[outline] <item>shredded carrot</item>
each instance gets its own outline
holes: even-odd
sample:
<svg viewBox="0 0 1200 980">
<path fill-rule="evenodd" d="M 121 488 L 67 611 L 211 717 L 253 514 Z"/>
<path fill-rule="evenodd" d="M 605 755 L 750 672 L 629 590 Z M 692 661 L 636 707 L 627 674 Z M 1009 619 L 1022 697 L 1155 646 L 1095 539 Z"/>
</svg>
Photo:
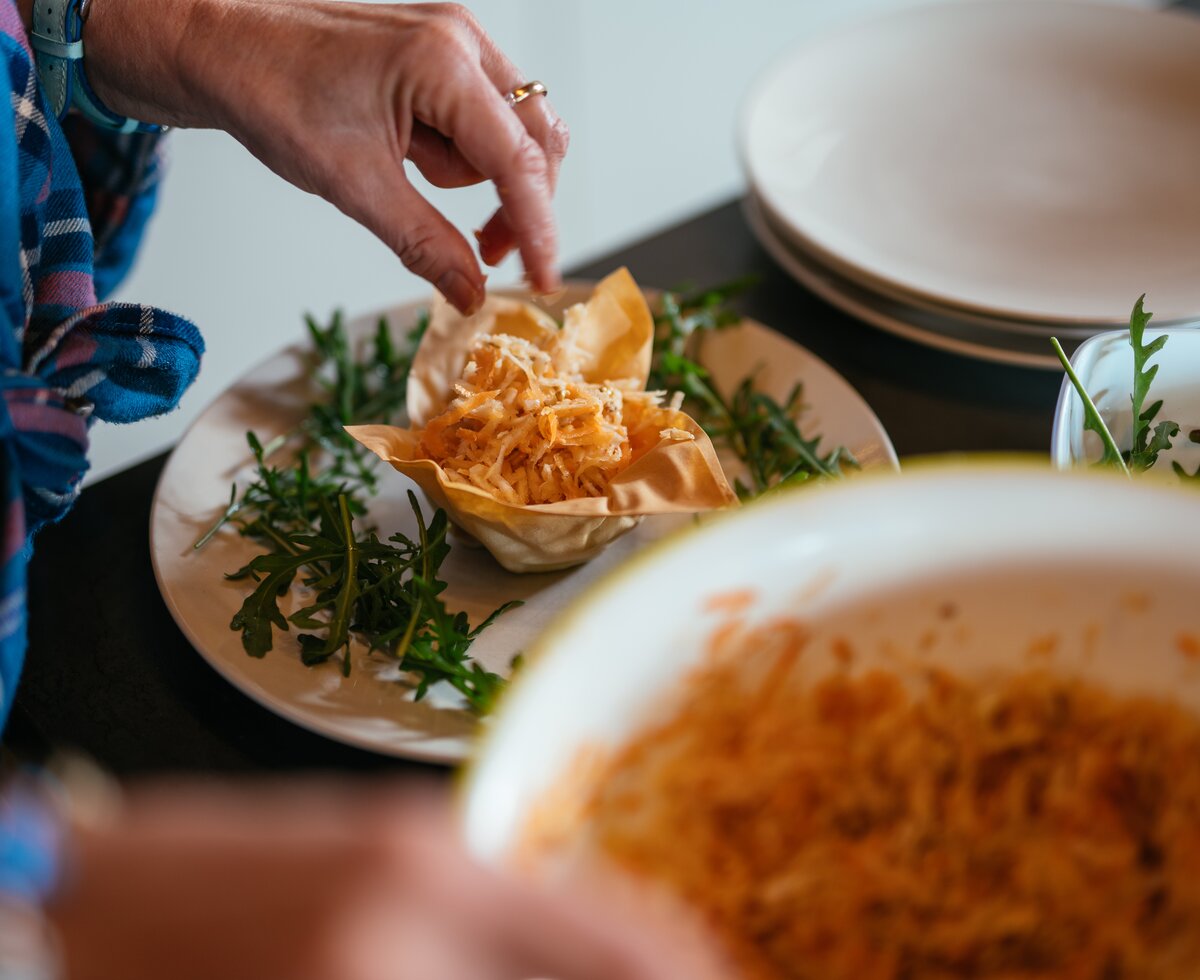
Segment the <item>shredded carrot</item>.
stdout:
<svg viewBox="0 0 1200 980">
<path fill-rule="evenodd" d="M 452 479 L 491 493 L 507 503 L 526 505 L 605 495 L 612 479 L 661 439 L 692 440 L 688 431 L 662 424 L 661 393 L 644 391 L 636 379 L 614 379 L 601 384 L 584 380 L 586 353 L 577 345 L 582 309 L 568 310 L 562 330 L 534 341 L 503 334 L 482 335 L 473 346 L 454 397 L 444 411 L 425 425 L 421 447 Z"/>
<path fill-rule="evenodd" d="M 596 846 L 632 871 L 663 881 L 703 915 L 747 979 L 888 980 L 959 977 L 1184 980 L 1200 973 L 1200 718 L 1171 701 L 1116 694 L 1048 670 L 1026 670 L 979 681 L 935 671 L 907 682 L 894 672 L 838 670 L 817 683 L 803 677 L 804 630 L 779 623 L 722 634 L 713 653 L 687 682 L 677 710 L 614 754 L 576 811 Z"/>
</svg>

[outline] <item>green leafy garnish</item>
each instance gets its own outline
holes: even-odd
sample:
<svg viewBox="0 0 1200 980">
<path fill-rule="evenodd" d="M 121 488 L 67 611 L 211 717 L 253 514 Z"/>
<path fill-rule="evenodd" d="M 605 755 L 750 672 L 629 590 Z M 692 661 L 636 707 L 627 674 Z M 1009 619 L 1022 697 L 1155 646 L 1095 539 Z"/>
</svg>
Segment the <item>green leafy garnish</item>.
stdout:
<svg viewBox="0 0 1200 980">
<path fill-rule="evenodd" d="M 663 296 L 661 313 L 657 316 L 651 374 L 647 385 L 649 389 L 683 392 L 692 415 L 718 446 L 731 450 L 747 469 L 751 483 L 735 480 L 735 490 L 743 500 L 814 479 L 842 477 L 842 464 L 858 467 L 852 455 L 842 446 L 821 454 L 819 437 L 805 439 L 796 422 L 803 408 L 803 387 L 797 383 L 783 403 L 754 388 L 754 377 L 746 377 L 727 399 L 716 390 L 708 370 L 691 354 L 702 335 L 736 325 L 742 318 L 727 305 L 752 282 L 742 280 L 686 297 L 669 292 Z"/>
<path fill-rule="evenodd" d="M 447 585 L 440 577 L 440 566 L 449 551 L 446 514 L 439 509 L 427 525 L 416 498 L 410 491 L 409 500 L 420 530 L 417 542 L 398 532 L 382 542 L 374 532 L 355 532 L 348 497 L 343 493 L 336 498 L 336 510 L 329 496 L 320 497 L 316 525 L 309 533 L 292 533 L 280 538 L 278 550 L 257 556 L 228 578 L 251 578 L 257 583 L 230 624 L 242 633 L 243 646 L 250 655 L 261 657 L 272 648 L 273 629 L 287 630 L 290 626 L 319 632 L 299 635 L 302 661 L 312 667 L 340 654 L 343 673 L 350 674 L 351 638 L 357 636 L 371 649 L 395 658 L 402 669 L 418 677 L 415 695 L 419 701 L 434 682 L 448 682 L 465 697 L 471 709 L 482 714 L 490 708 L 503 684 L 502 678 L 482 668 L 467 655 L 471 643 L 493 620 L 515 603 L 505 604 L 473 630 L 464 613 L 450 613 L 440 595 Z M 312 603 L 286 617 L 278 606 L 295 578 L 303 573 L 303 584 L 315 593 Z"/>
<path fill-rule="evenodd" d="M 1161 399 L 1145 405 L 1160 365 L 1148 362 L 1165 347 L 1168 337 L 1164 334 L 1149 343 L 1145 343 L 1145 330 L 1153 314 L 1144 311 L 1144 293 L 1136 302 L 1131 313 L 1128 338 L 1133 352 L 1133 381 L 1130 398 L 1133 426 L 1130 450 L 1120 451 L 1111 433 L 1070 363 L 1057 339 L 1051 337 L 1051 343 L 1071 383 L 1084 404 L 1084 430 L 1095 432 L 1101 438 L 1103 453 L 1097 465 L 1116 468 L 1128 475 L 1149 470 L 1156 464 L 1160 453 L 1171 448 L 1172 440 L 1180 433 L 1180 424 L 1170 420 L 1155 421 L 1164 404 Z M 1191 475 L 1176 461 L 1172 461 L 1172 470 L 1183 479 L 1200 481 L 1200 467 Z"/>
<path fill-rule="evenodd" d="M 1115 440 L 1096 407 L 1092 399 L 1075 372 L 1058 339 L 1051 336 L 1050 341 L 1072 385 L 1082 401 L 1084 408 L 1084 430 L 1095 432 L 1101 440 L 1103 453 L 1098 465 L 1115 467 L 1128 475 L 1129 471 Z"/>
<path fill-rule="evenodd" d="M 310 317 L 305 318 L 313 348 L 310 372 L 324 392 L 324 397 L 313 403 L 300 428 L 309 441 L 330 453 L 329 465 L 343 475 L 360 483 L 365 491 L 373 493 L 376 488 L 374 472 L 376 457 L 344 433 L 344 426 L 365 423 L 391 423 L 404 412 L 407 381 L 416 349 L 428 325 L 428 315 L 422 314 L 399 348 L 393 343 L 386 319 L 380 318 L 370 342 L 368 355 L 363 359 L 358 358 L 345 332 L 341 311 L 336 311 L 328 328 L 323 328 Z"/>
<path fill-rule="evenodd" d="M 264 445 L 254 433 L 246 433 L 256 469 L 239 497 L 236 487 L 219 521 L 196 545 L 200 547 L 226 523 L 267 549 L 227 578 L 253 581 L 255 586 L 231 621 L 249 655 L 262 658 L 272 649 L 275 631 L 306 630 L 297 636 L 303 663 L 311 667 L 339 656 L 343 674 L 350 674 L 352 639 L 397 660 L 400 668 L 413 676 L 418 701 L 434 683 L 446 682 L 459 691 L 476 714 L 488 711 L 504 685 L 503 679 L 471 660 L 468 651 L 475 638 L 514 602 L 503 605 L 473 629 L 465 613 L 449 611 L 440 594 L 447 588 L 439 569 L 449 551 L 447 515 L 439 509 L 427 523 L 414 494 L 408 496 L 419 529 L 416 542 L 399 532 L 383 542 L 374 530 L 358 530 L 354 521 L 366 514 L 365 496 L 375 492 L 374 457 L 344 433 L 344 424 L 396 419 L 404 409 L 404 393 L 413 354 L 427 323 L 422 317 L 400 350 L 393 345 L 385 321 L 380 321 L 365 359 L 355 357 L 339 314 L 327 329 L 307 320 L 314 351 L 310 369 L 324 393 L 295 431 Z M 312 593 L 312 602 L 287 617 L 279 606 L 297 579 Z M 291 462 L 275 466 L 270 458 L 287 444 L 295 451 Z"/>
<path fill-rule="evenodd" d="M 264 446 L 252 432 L 247 437 L 258 467 L 257 478 L 238 496 L 237 486 L 232 487 L 230 503 L 211 527 L 193 544 L 198 550 L 245 507 L 261 515 L 263 509 L 312 508 L 319 497 L 347 489 L 370 494 L 376 492 L 375 457 L 344 433 L 345 425 L 394 421 L 403 413 L 407 380 L 415 350 L 429 322 L 425 313 L 420 316 L 400 349 L 393 344 L 385 317 L 378 321 L 366 359 L 358 358 L 347 336 L 341 311 L 336 311 L 328 327 L 321 327 L 310 315 L 305 318 L 312 346 L 309 356 L 308 373 L 323 395 L 311 404 L 303 420 L 291 432 L 278 436 Z M 293 468 L 267 472 L 261 464 L 289 445 L 294 448 L 296 462 Z M 355 516 L 365 513 L 365 507 L 355 498 Z M 323 463 L 317 470 L 309 462 L 317 454 Z"/>
<path fill-rule="evenodd" d="M 1145 328 L 1153 315 L 1144 311 L 1144 293 L 1136 302 L 1130 317 L 1129 337 L 1134 359 L 1134 380 L 1131 398 L 1133 425 L 1132 447 L 1126 459 L 1131 471 L 1143 471 L 1152 467 L 1157 460 L 1159 452 L 1170 448 L 1172 438 L 1179 433 L 1179 425 L 1172 421 L 1161 421 L 1151 429 L 1151 425 L 1164 403 L 1160 400 L 1143 409 L 1152 383 L 1158 371 L 1159 365 L 1147 366 L 1149 359 L 1162 350 L 1168 338 L 1164 334 L 1147 345 L 1144 341 Z"/>
</svg>

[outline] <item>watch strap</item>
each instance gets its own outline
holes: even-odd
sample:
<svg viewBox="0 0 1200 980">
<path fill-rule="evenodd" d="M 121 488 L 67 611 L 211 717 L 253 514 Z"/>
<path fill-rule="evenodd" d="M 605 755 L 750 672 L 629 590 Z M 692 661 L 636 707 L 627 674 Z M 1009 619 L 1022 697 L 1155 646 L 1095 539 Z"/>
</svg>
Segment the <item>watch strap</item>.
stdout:
<svg viewBox="0 0 1200 980">
<path fill-rule="evenodd" d="M 78 0 L 34 0 L 33 13 L 33 29 L 29 40 L 35 52 L 38 73 L 52 113 L 61 118 L 72 105 L 75 68 L 83 54 Z"/>
<path fill-rule="evenodd" d="M 145 123 L 114 113 L 103 104 L 88 82 L 83 64 L 84 48 L 82 37 L 85 0 L 34 0 L 33 15 L 33 29 L 30 40 L 35 52 L 39 77 L 52 112 L 60 119 L 73 106 L 92 122 L 121 133 L 142 132 L 161 132 L 163 127 Z"/>
<path fill-rule="evenodd" d="M 107 127 L 122 133 L 145 131 L 157 131 L 160 127 L 141 123 L 137 120 L 129 117 L 119 116 L 107 109 L 95 94 L 87 80 L 81 62 L 76 62 L 77 66 L 72 88 L 72 102 L 86 117 Z"/>
</svg>

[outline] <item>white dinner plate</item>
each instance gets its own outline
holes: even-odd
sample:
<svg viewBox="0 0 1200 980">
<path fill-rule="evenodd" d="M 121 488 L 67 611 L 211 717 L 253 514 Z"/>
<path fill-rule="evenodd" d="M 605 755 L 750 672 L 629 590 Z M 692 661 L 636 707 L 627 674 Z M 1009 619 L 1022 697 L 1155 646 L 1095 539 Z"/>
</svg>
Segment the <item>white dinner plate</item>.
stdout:
<svg viewBox="0 0 1200 980">
<path fill-rule="evenodd" d="M 824 269 L 833 278 L 844 284 L 843 289 L 864 296 L 872 296 L 877 305 L 914 314 L 924 322 L 945 324 L 941 329 L 953 331 L 964 326 L 991 333 L 1032 335 L 1044 342 L 1051 336 L 1083 340 L 1112 328 L 1106 324 L 1067 323 L 1005 318 L 959 307 L 947 306 L 922 295 L 905 291 L 883 280 L 867 280 L 846 275 L 840 266 L 828 263 L 818 253 L 807 251 L 790 236 L 785 221 L 771 211 L 769 205 L 762 198 L 751 192 L 754 205 L 760 212 L 760 218 L 769 225 L 774 238 L 791 251 L 799 261 L 814 269 Z"/>
<path fill-rule="evenodd" d="M 921 344 L 969 357 L 1017 366 L 1051 370 L 1062 370 L 1047 336 L 1021 331 L 1010 331 L 980 324 L 978 316 L 963 318 L 944 316 L 896 302 L 847 279 L 834 270 L 821 264 L 811 256 L 800 253 L 780 236 L 752 195 L 742 203 L 749 227 L 767 252 L 791 277 L 821 298 L 852 316 L 878 328 Z M 1068 351 L 1078 342 L 1073 329 L 1063 330 L 1061 340 Z"/>
<path fill-rule="evenodd" d="M 350 678 L 343 678 L 337 664 L 303 667 L 293 635 L 276 636 L 276 648 L 260 660 L 247 656 L 229 623 L 245 595 L 246 585 L 222 577 L 246 562 L 256 550 L 227 527 L 198 552 L 191 547 L 224 508 L 232 480 L 246 478 L 250 461 L 244 434 L 252 429 L 264 440 L 291 431 L 314 396 L 303 367 L 304 346 L 289 347 L 252 370 L 217 399 L 194 421 L 163 469 L 152 506 L 150 544 L 157 583 L 177 624 L 204 658 L 240 690 L 287 719 L 336 740 L 390 755 L 448 763 L 462 761 L 471 750 L 478 723 L 461 708 L 455 692 L 435 689 L 419 704 L 385 658 L 358 653 Z M 691 517 L 651 517 L 586 566 L 564 572 L 520 576 L 506 572 L 484 551 L 457 542 L 443 566 L 448 607 L 467 611 L 473 624 L 503 602 L 521 598 L 526 604 L 506 614 L 474 644 L 473 656 L 489 669 L 506 674 L 515 654 L 527 649 L 554 615 L 598 578 L 645 545 L 690 522 Z M 760 388 L 782 399 L 797 380 L 803 382 L 807 408 L 799 423 L 806 434 L 822 433 L 825 446 L 846 445 L 866 468 L 897 468 L 895 451 L 874 413 L 844 379 L 806 349 L 750 320 L 706 339 L 703 357 L 719 387 L 728 387 L 755 371 Z M 382 530 L 416 533 L 405 492 L 415 486 L 399 473 L 385 471 L 369 517 Z M 413 324 L 422 304 L 406 304 L 383 313 L 396 336 Z M 572 284 L 552 313 L 591 294 L 592 284 Z M 373 313 L 347 324 L 353 338 L 366 337 L 381 316 Z"/>
<path fill-rule="evenodd" d="M 1200 20 L 1193 15 L 1053 0 L 985 0 L 905 9 L 845 27 L 800 46 L 765 74 L 744 105 L 740 138 L 741 157 L 753 188 L 785 222 L 791 243 L 861 283 L 881 282 L 939 303 L 1007 318 L 1123 326 L 1135 298 L 1143 292 L 1161 324 L 1200 318 L 1200 48 Z"/>
</svg>

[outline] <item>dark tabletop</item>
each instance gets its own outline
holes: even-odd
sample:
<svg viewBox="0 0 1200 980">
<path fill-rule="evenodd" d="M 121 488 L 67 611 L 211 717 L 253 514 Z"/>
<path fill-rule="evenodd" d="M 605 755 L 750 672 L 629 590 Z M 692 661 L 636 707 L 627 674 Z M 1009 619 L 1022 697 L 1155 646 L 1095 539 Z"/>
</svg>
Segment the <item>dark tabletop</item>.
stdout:
<svg viewBox="0 0 1200 980">
<path fill-rule="evenodd" d="M 26 668 L 8 738 L 19 752 L 32 754 L 51 744 L 83 747 L 104 765 L 121 774 L 165 771 L 244 771 L 305 768 L 427 768 L 344 747 L 274 716 L 219 677 L 189 645 L 170 617 L 155 584 L 149 556 L 148 529 L 151 497 L 166 456 L 160 456 L 87 488 L 71 514 L 38 537 L 29 582 L 30 637 Z M 990 364 L 929 349 L 856 322 L 805 291 L 772 263 L 748 230 L 737 202 L 732 202 L 569 272 L 572 276 L 599 277 L 624 263 L 645 286 L 712 285 L 753 273 L 762 280 L 740 303 L 744 312 L 804 344 L 847 378 L 878 414 L 902 457 L 928 453 L 1011 450 L 1046 454 L 1060 378 L 1058 373 Z"/>
</svg>

